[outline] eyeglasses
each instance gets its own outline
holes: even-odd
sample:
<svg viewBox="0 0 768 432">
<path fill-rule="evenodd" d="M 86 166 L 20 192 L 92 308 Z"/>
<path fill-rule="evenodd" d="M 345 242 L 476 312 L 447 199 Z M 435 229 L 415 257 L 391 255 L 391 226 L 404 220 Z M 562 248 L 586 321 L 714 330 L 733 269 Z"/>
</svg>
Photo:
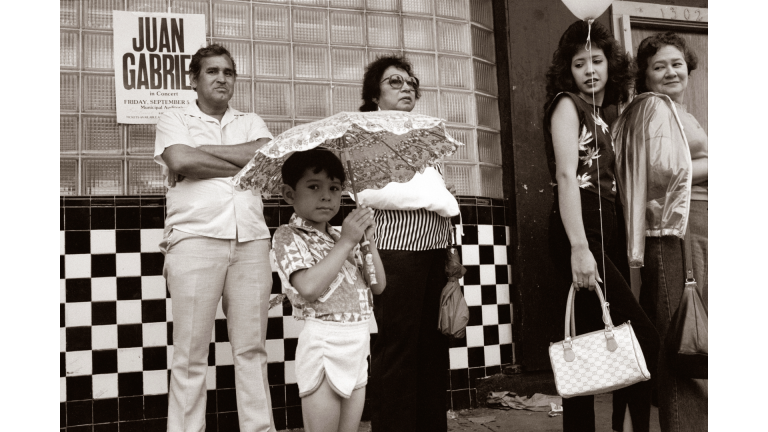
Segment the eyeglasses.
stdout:
<svg viewBox="0 0 768 432">
<path fill-rule="evenodd" d="M 414 90 L 419 89 L 419 80 L 415 77 L 409 77 L 406 81 L 402 76 L 398 74 L 394 74 L 381 81 L 382 83 L 389 80 L 389 85 L 393 88 L 398 90 L 402 88 L 404 83 L 406 83 Z"/>
</svg>

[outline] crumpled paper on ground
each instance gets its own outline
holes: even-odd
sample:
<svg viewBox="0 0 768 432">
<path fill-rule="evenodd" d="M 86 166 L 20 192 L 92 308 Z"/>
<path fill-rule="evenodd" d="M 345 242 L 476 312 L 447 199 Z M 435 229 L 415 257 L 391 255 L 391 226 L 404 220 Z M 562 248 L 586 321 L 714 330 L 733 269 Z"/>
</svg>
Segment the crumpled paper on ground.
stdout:
<svg viewBox="0 0 768 432">
<path fill-rule="evenodd" d="M 489 408 L 502 409 L 502 410 L 513 409 L 536 411 L 546 411 L 550 412 L 550 416 L 558 415 L 556 411 L 562 412 L 562 398 L 559 396 L 554 396 L 537 393 L 530 397 L 526 397 L 520 396 L 513 392 L 507 391 L 501 391 L 497 392 L 490 392 L 487 397 L 486 404 Z M 552 415 L 553 411 L 557 414 Z"/>
</svg>

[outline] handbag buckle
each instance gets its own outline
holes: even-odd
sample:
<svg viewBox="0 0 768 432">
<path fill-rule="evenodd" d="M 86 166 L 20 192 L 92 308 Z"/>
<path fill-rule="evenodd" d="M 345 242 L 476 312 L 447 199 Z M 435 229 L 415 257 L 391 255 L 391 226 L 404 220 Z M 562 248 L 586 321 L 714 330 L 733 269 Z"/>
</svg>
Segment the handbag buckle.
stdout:
<svg viewBox="0 0 768 432">
<path fill-rule="evenodd" d="M 605 331 L 606 343 L 606 347 L 608 351 L 613 352 L 617 350 L 618 346 L 618 344 L 614 337 L 612 330 L 613 329 L 606 329 Z"/>
<path fill-rule="evenodd" d="M 564 358 L 566 362 L 571 362 L 575 360 L 575 354 L 572 348 L 572 342 L 570 337 L 566 337 L 564 341 L 563 342 L 563 352 Z"/>
</svg>

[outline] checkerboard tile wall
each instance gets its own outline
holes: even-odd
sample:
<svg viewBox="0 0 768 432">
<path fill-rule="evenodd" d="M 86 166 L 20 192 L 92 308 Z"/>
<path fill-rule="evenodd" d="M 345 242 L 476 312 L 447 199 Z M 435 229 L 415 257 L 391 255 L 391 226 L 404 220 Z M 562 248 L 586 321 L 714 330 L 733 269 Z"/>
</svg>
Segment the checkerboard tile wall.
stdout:
<svg viewBox="0 0 768 432">
<path fill-rule="evenodd" d="M 120 430 L 164 431 L 170 366 L 173 353 L 171 300 L 162 275 L 163 257 L 157 248 L 163 232 L 165 201 L 162 197 L 79 197 L 60 199 L 60 381 L 61 427 L 74 430 L 81 426 L 94 430 L 112 430 L 119 421 Z M 476 380 L 500 372 L 503 365 L 514 363 L 511 327 L 509 244 L 509 229 L 505 226 L 503 201 L 480 198 L 460 198 L 461 218 L 456 218 L 458 248 L 467 271 L 461 282 L 470 313 L 466 339 L 453 339 L 449 348 L 450 366 L 446 407 L 454 409 L 468 408 L 476 403 Z M 294 370 L 295 350 L 303 323 L 292 319 L 290 306 L 286 303 L 269 311 L 267 338 L 268 370 L 274 417 L 278 429 L 302 427 L 300 403 Z M 237 430 L 233 359 L 226 329 L 226 321 L 220 303 L 211 337 L 208 377 L 207 430 Z M 264 214 L 271 232 L 290 217 L 291 209 L 276 200 L 266 200 Z M 334 224 L 338 226 L 352 205 L 346 201 Z M 280 292 L 280 280 L 273 271 L 273 297 Z M 372 341 L 377 329 L 372 321 Z"/>
</svg>

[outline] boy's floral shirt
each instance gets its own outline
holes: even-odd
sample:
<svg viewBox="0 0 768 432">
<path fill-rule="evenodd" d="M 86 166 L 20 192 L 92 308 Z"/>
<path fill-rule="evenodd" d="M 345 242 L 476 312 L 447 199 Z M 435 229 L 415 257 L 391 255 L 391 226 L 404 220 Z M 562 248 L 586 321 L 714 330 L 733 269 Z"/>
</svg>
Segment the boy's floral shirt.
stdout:
<svg viewBox="0 0 768 432">
<path fill-rule="evenodd" d="M 313 302 L 306 301 L 290 283 L 290 275 L 299 270 L 310 268 L 322 260 L 332 249 L 340 237 L 340 233 L 329 224 L 326 224 L 326 232 L 319 231 L 307 223 L 300 217 L 294 213 L 288 223 L 279 227 L 273 237 L 272 255 L 282 284 L 283 290 L 293 307 L 293 316 L 299 320 L 307 317 L 336 322 L 356 322 L 370 319 L 373 308 L 373 295 L 362 276 L 363 262 L 359 245 L 353 249 L 335 279 L 317 300 Z"/>
</svg>

